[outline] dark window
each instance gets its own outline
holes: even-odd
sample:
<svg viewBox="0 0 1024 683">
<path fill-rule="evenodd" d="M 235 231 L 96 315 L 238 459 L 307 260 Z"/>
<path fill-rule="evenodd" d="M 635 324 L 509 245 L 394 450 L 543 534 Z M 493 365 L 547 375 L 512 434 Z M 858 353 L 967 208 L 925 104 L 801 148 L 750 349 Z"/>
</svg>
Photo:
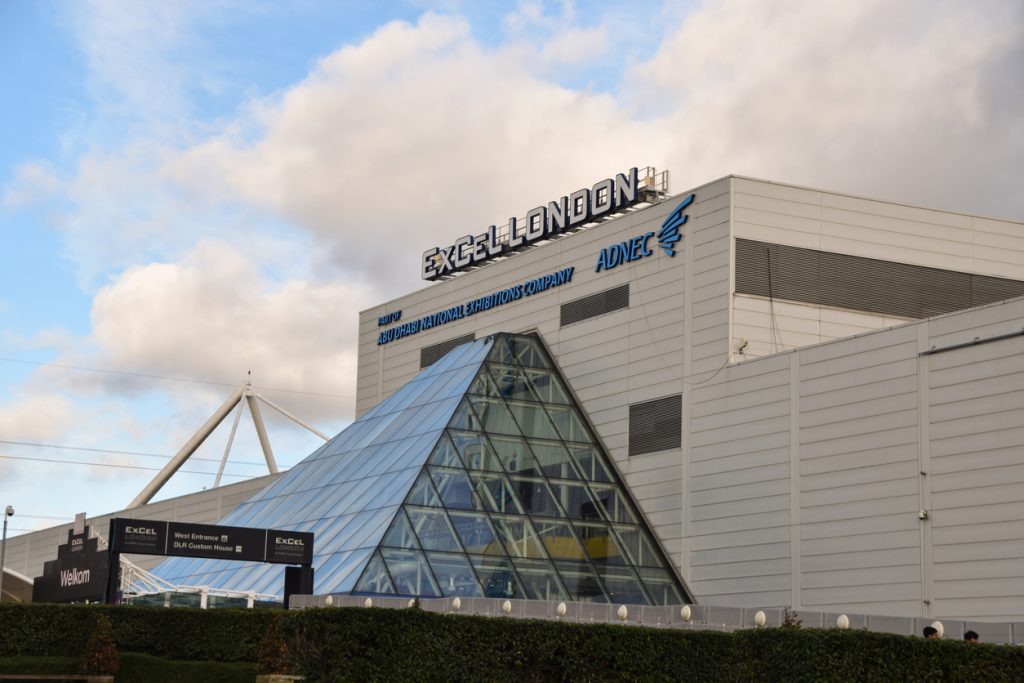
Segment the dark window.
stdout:
<svg viewBox="0 0 1024 683">
<path fill-rule="evenodd" d="M 628 455 L 633 456 L 681 447 L 682 419 L 682 396 L 675 395 L 635 404 L 629 406 L 629 430 Z"/>
<path fill-rule="evenodd" d="M 1024 295 L 1024 281 L 993 277 L 741 239 L 736 239 L 736 292 L 909 318 L 924 318 Z"/>
<path fill-rule="evenodd" d="M 475 334 L 472 333 L 425 347 L 421 349 L 420 369 L 426 368 L 436 362 L 448 352 L 458 346 L 475 340 Z"/>
<path fill-rule="evenodd" d="M 600 315 L 629 307 L 629 283 L 568 302 L 561 306 L 561 327 L 577 322 Z"/>
</svg>

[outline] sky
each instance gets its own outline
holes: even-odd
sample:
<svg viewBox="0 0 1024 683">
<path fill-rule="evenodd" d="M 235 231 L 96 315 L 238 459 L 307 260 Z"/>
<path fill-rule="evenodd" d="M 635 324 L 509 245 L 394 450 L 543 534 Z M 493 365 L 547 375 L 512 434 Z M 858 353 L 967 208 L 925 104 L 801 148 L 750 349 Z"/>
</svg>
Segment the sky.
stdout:
<svg viewBox="0 0 1024 683">
<path fill-rule="evenodd" d="M 255 390 L 330 436 L 353 420 L 358 312 L 423 286 L 418 265 L 421 253 L 632 166 L 669 169 L 673 193 L 733 173 L 912 204 L 1024 221 L 1024 4 L 1016 0 L 720 0 L 605 2 L 387 2 L 172 0 L 167 2 L 0 0 L 0 412 L 0 505 L 14 505 L 11 535 L 124 508 L 250 372 Z M 226 421 L 156 498 L 210 488 L 229 437 Z M 288 468 L 323 441 L 263 408 L 278 465 Z M 252 423 L 245 415 L 230 453 L 224 484 L 266 473 Z"/>
</svg>

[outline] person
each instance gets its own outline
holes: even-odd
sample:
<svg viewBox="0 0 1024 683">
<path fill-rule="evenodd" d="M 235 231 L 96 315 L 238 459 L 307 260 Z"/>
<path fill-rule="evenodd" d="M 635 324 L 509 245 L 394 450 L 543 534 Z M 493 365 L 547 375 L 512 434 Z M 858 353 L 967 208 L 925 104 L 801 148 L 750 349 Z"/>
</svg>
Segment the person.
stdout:
<svg viewBox="0 0 1024 683">
<path fill-rule="evenodd" d="M 931 626 L 926 626 L 923 630 L 923 636 L 927 639 L 939 639 L 939 635 L 937 629 Z"/>
<path fill-rule="evenodd" d="M 963 640 L 970 643 L 977 643 L 979 639 L 979 634 L 972 630 L 969 630 L 964 633 Z"/>
</svg>

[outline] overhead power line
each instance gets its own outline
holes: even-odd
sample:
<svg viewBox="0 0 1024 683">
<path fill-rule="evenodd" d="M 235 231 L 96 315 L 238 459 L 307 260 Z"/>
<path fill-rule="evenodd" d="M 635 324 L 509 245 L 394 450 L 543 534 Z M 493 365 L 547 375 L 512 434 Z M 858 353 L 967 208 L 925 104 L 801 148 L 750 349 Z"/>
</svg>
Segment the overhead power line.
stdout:
<svg viewBox="0 0 1024 683">
<path fill-rule="evenodd" d="M 110 449 L 53 444 L 7 440 L 0 439 L 0 444 L 45 448 L 125 455 L 166 459 L 171 459 L 171 455 Z M 233 460 L 232 464 L 239 464 L 265 466 L 265 463 L 253 461 Z M 194 460 L 213 462 L 220 462 L 220 459 L 194 457 Z"/>
<path fill-rule="evenodd" d="M 0 455 L 0 459 L 22 461 L 28 461 L 61 464 L 68 464 L 93 466 L 126 469 L 152 471 L 160 471 L 161 468 L 133 465 L 56 459 L 38 458 L 26 456 L 20 456 Z M 213 474 L 212 472 L 204 471 L 180 470 L 178 472 L 183 473 L 205 475 Z M 251 474 L 244 474 L 224 473 L 223 476 L 227 476 L 245 478 L 252 478 Z"/>
<path fill-rule="evenodd" d="M 48 362 L 32 361 L 0 357 L 0 361 L 13 363 L 49 367 L 86 372 L 137 377 L 149 379 L 230 387 L 236 387 L 239 383 L 234 383 L 183 377 L 176 377 L 137 372 L 68 365 Z M 320 392 L 260 386 L 254 388 L 269 392 L 276 392 L 345 399 L 354 399 L 354 396 Z"/>
</svg>

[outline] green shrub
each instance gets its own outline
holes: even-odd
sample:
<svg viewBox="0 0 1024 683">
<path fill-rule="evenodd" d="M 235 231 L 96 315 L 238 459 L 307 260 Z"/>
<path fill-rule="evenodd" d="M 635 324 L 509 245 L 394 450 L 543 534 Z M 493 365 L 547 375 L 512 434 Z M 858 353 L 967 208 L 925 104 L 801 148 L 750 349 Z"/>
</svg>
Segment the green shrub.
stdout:
<svg viewBox="0 0 1024 683">
<path fill-rule="evenodd" d="M 1024 648 L 931 640 L 879 633 L 801 628 L 752 629 L 729 633 L 615 625 L 597 625 L 439 614 L 417 609 L 332 608 L 293 611 L 164 609 L 160 608 L 40 605 L 2 605 L 0 613 L 0 671 L 6 671 L 3 657 L 42 657 L 49 667 L 82 650 L 98 614 L 108 615 L 123 664 L 118 681 L 252 680 L 258 653 L 268 669 L 285 660 L 310 681 L 625 681 L 913 681 L 1024 681 Z M 276 634 L 260 644 L 274 619 Z"/>
<path fill-rule="evenodd" d="M 112 636 L 112 627 L 109 617 L 102 612 L 95 615 L 95 627 L 90 635 L 78 667 L 78 672 L 84 674 L 109 675 L 116 674 L 120 667 L 120 660 L 118 651 Z"/>
</svg>

